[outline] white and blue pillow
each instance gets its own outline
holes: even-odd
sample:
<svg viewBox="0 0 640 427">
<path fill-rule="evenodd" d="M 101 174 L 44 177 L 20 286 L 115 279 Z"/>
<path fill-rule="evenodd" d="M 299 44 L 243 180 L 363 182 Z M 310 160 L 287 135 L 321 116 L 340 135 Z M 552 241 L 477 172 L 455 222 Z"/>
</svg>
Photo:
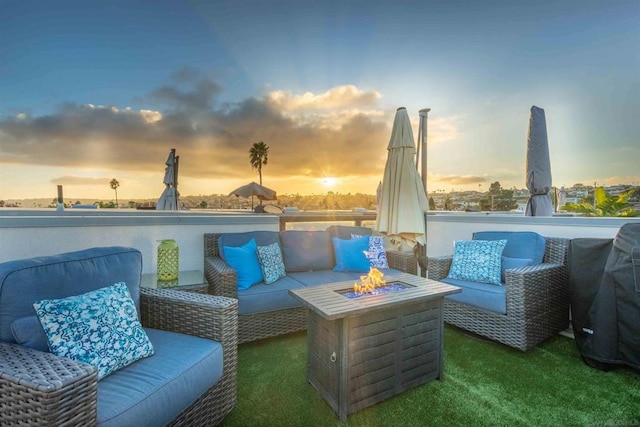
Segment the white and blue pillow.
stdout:
<svg viewBox="0 0 640 427">
<path fill-rule="evenodd" d="M 453 258 L 448 277 L 449 278 L 490 284 L 501 285 L 501 277 L 502 253 L 507 242 L 506 240 L 472 240 L 470 241 L 455 241 Z"/>
<path fill-rule="evenodd" d="M 369 247 L 366 256 L 369 260 L 370 264 L 370 267 L 377 268 L 387 269 L 389 268 L 384 241 L 382 236 L 373 236 L 369 236 Z M 361 238 L 363 236 L 355 234 L 351 234 L 351 239 Z"/>
<path fill-rule="evenodd" d="M 154 354 L 154 349 L 138 319 L 136 307 L 124 282 L 120 282 L 113 285 L 83 294 L 62 299 L 42 300 L 33 304 L 35 311 L 46 334 L 51 352 L 57 355 L 92 365 L 97 367 L 99 380 L 121 368 L 130 364 L 137 360 Z"/>
<path fill-rule="evenodd" d="M 264 283 L 268 285 L 283 277 L 285 277 L 286 273 L 281 250 L 279 244 L 276 242 L 269 245 L 257 247 L 257 253 L 261 269 L 264 279 Z"/>
</svg>

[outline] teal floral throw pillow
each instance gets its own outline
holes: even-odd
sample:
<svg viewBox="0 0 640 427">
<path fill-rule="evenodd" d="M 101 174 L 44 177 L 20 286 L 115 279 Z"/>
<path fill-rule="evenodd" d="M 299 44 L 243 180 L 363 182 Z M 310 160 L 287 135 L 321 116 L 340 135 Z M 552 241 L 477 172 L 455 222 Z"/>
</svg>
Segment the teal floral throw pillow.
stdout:
<svg viewBox="0 0 640 427">
<path fill-rule="evenodd" d="M 448 278 L 499 285 L 501 285 L 501 259 L 503 251 L 507 241 L 503 240 L 486 241 L 482 240 L 474 240 L 470 241 L 455 241 L 454 252 L 452 263 L 449 273 Z"/>
<path fill-rule="evenodd" d="M 136 308 L 125 283 L 120 282 L 113 285 L 80 295 L 61 299 L 39 301 L 33 304 L 41 324 L 46 333 L 51 353 L 95 366 L 98 370 L 98 380 L 137 360 L 154 354 L 154 349 L 138 319 Z"/>
<path fill-rule="evenodd" d="M 257 253 L 264 279 L 264 283 L 268 285 L 278 280 L 286 275 L 282 254 L 279 244 L 276 242 L 266 246 L 257 246 Z"/>
</svg>

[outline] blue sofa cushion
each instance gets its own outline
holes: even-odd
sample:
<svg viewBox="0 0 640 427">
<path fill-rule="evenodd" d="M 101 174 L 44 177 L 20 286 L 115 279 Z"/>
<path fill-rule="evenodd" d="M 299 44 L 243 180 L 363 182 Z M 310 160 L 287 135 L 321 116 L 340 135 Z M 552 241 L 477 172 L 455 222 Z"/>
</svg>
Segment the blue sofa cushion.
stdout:
<svg viewBox="0 0 640 427">
<path fill-rule="evenodd" d="M 33 315 L 34 316 L 27 316 L 14 320 L 11 325 L 11 331 L 16 343 L 20 344 L 22 346 L 45 352 L 49 352 L 48 338 L 37 316 Z"/>
<path fill-rule="evenodd" d="M 449 271 L 448 278 L 501 285 L 501 259 L 503 250 L 506 244 L 506 240 L 485 241 L 479 240 L 471 241 L 455 241 L 455 245 L 452 263 Z"/>
<path fill-rule="evenodd" d="M 114 285 L 76 296 L 59 299 L 38 301 L 33 304 L 41 324 L 47 335 L 51 353 L 97 367 L 99 380 L 139 359 L 152 355 L 154 350 L 138 319 L 136 309 L 125 284 L 120 282 Z"/>
<path fill-rule="evenodd" d="M 352 234 L 363 236 L 372 234 L 372 229 L 367 227 L 356 226 L 338 225 L 331 225 L 326 230 L 330 233 L 331 237 L 335 237 L 346 240 L 351 239 Z"/>
<path fill-rule="evenodd" d="M 218 248 L 221 258 L 226 261 L 226 255 L 224 252 L 224 247 L 238 247 L 244 245 L 252 239 L 255 239 L 257 246 L 265 246 L 274 243 L 281 244 L 280 240 L 279 233 L 274 231 L 250 231 L 252 232 L 222 234 L 218 239 Z"/>
<path fill-rule="evenodd" d="M 533 265 L 533 260 L 526 258 L 517 258 L 502 256 L 501 265 L 501 281 L 504 283 L 506 279 L 505 276 L 505 271 L 510 269 L 514 269 L 528 266 Z"/>
<path fill-rule="evenodd" d="M 155 349 L 155 354 L 148 358 L 142 359 L 108 376 L 98 383 L 98 399 L 97 422 L 99 426 L 108 427 L 133 426 L 157 426 L 166 425 L 207 390 L 219 381 L 223 372 L 223 351 L 220 343 L 202 338 L 147 328 L 146 332 Z"/>
<path fill-rule="evenodd" d="M 366 272 L 370 271 L 370 263 L 365 253 L 369 251 L 369 236 L 364 236 L 359 238 L 348 240 L 340 239 L 333 236 L 332 240 L 336 263 L 333 271 L 343 271 Z"/>
<path fill-rule="evenodd" d="M 525 259 L 531 259 L 534 265 L 541 264 L 543 261 L 545 250 L 546 241 L 544 237 L 534 232 L 489 231 L 477 232 L 473 234 L 473 240 L 508 240 L 503 252 L 503 255 L 507 257 Z"/>
<path fill-rule="evenodd" d="M 139 291 L 142 268 L 142 255 L 137 249 L 122 247 L 100 247 L 70 253 L 5 262 L 0 264 L 0 341 L 16 343 L 11 328 L 13 321 L 19 318 L 36 315 L 32 303 L 45 299 L 57 299 L 81 294 L 111 285 L 117 282 L 125 282 L 139 313 Z"/>
<path fill-rule="evenodd" d="M 289 295 L 288 289 L 302 288 L 304 286 L 299 282 L 288 275 L 268 285 L 261 283 L 253 286 L 249 289 L 238 291 L 238 314 L 242 315 L 269 312 L 283 309 L 287 309 L 301 306 L 300 302 Z"/>
<path fill-rule="evenodd" d="M 448 278 L 439 280 L 442 282 L 463 288 L 461 293 L 449 295 L 445 297 L 449 299 L 501 314 L 506 314 L 506 287 L 488 284 Z"/>
<path fill-rule="evenodd" d="M 254 285 L 263 281 L 263 277 L 261 267 L 258 259 L 256 242 L 253 238 L 244 244 L 238 247 L 224 247 L 227 263 L 237 272 L 237 286 L 238 290 L 242 290 L 247 289 Z"/>
<path fill-rule="evenodd" d="M 334 264 L 332 243 L 330 234 L 326 231 L 298 231 L 290 230 L 281 232 L 280 235 L 285 266 L 287 272 L 305 271 L 314 270 L 328 270 L 333 268 Z"/>
</svg>

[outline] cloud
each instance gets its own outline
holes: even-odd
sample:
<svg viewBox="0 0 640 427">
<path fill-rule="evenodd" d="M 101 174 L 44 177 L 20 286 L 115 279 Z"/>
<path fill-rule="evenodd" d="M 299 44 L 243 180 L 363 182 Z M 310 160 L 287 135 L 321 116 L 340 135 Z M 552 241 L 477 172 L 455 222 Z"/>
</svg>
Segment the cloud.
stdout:
<svg viewBox="0 0 640 427">
<path fill-rule="evenodd" d="M 92 186 L 96 185 L 99 186 L 105 186 L 109 184 L 112 178 L 101 178 L 91 177 L 73 176 L 68 175 L 51 179 L 51 183 L 57 185 L 78 185 L 85 186 L 83 185 Z"/>
<path fill-rule="evenodd" d="M 489 181 L 486 177 L 478 176 L 468 176 L 450 175 L 448 176 L 438 176 L 434 177 L 435 180 L 444 184 L 451 185 L 472 185 L 483 184 Z"/>
<path fill-rule="evenodd" d="M 375 107 L 381 96 L 379 92 L 371 91 L 365 92 L 352 85 L 345 85 L 330 89 L 326 92 L 317 95 L 310 92 L 298 95 L 285 91 L 280 90 L 271 92 L 267 96 L 267 101 L 276 108 L 285 111 L 331 110 L 335 109 L 356 108 L 370 108 Z"/>
<path fill-rule="evenodd" d="M 437 145 L 445 142 L 449 142 L 454 140 L 460 136 L 459 125 L 460 117 L 456 116 L 447 116 L 443 117 L 428 118 L 428 134 L 429 144 Z"/>
<path fill-rule="evenodd" d="M 163 86 L 153 91 L 149 95 L 149 99 L 162 103 L 171 109 L 180 110 L 185 110 L 189 112 L 208 111 L 212 108 L 216 96 L 221 92 L 222 88 L 218 83 L 201 76 L 200 72 L 190 67 L 184 67 L 171 75 L 172 84 Z"/>
<path fill-rule="evenodd" d="M 320 178 L 327 176 L 382 176 L 393 111 L 385 111 L 377 104 L 381 94 L 361 90 L 354 86 L 340 86 L 319 94 L 298 94 L 282 91 L 272 92 L 262 97 L 250 97 L 234 103 L 215 104 L 222 86 L 190 69 L 183 69 L 174 74 L 165 85 L 138 99 L 148 99 L 149 107 L 138 110 L 109 105 L 64 103 L 49 115 L 34 115 L 22 113 L 0 119 L 0 163 L 36 166 L 56 166 L 96 170 L 100 173 L 121 171 L 164 174 L 164 162 L 171 147 L 181 156 L 180 176 L 201 179 L 224 179 L 253 180 L 256 176 L 250 165 L 248 150 L 254 142 L 263 141 L 270 147 L 269 163 L 263 170 L 265 180 L 295 177 Z M 65 176 L 55 181 L 66 184 L 92 181 L 86 178 Z"/>
</svg>

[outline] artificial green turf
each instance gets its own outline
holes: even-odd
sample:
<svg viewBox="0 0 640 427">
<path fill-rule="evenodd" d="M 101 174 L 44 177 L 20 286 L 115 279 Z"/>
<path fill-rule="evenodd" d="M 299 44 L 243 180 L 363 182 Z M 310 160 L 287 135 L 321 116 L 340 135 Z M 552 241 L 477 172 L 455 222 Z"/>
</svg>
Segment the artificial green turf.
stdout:
<svg viewBox="0 0 640 427">
<path fill-rule="evenodd" d="M 457 329 L 445 326 L 445 381 L 435 380 L 351 415 L 345 425 L 369 427 L 382 426 L 481 426 L 485 425 L 508 426 L 640 426 L 640 372 L 619 366 L 610 372 L 594 370 L 583 363 L 572 339 L 558 336 L 525 353 L 496 343 L 475 339 Z M 306 380 L 306 336 L 305 332 L 240 345 L 238 359 L 238 405 L 225 419 L 223 426 L 342 426 L 336 414 Z"/>
</svg>

